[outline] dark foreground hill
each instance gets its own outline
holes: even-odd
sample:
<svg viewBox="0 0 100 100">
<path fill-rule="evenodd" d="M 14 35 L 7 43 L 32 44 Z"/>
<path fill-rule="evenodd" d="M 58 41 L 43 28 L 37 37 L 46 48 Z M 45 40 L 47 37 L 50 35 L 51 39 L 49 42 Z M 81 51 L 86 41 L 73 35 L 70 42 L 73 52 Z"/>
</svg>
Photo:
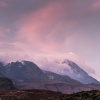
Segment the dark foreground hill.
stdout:
<svg viewBox="0 0 100 100">
<path fill-rule="evenodd" d="M 44 90 L 16 90 L 10 91 L 10 90 L 8 91 L 0 91 L 0 100 L 100 100 L 100 91 L 96 90 L 89 91 L 76 93 L 74 94 L 75 93 L 71 94 L 63 94 L 59 92 L 56 92 Z"/>
<path fill-rule="evenodd" d="M 9 91 L 0 91 L 0 100 L 61 100 L 60 97 L 62 97 L 62 93 L 58 92 L 56 92 L 45 90 L 15 90 L 11 91 L 7 90 Z"/>
<path fill-rule="evenodd" d="M 75 93 L 71 94 L 66 94 L 61 96 L 60 99 L 63 100 L 100 100 L 100 91 L 96 90 L 91 90 L 93 91 L 84 91 L 80 92 L 73 94 Z"/>
</svg>

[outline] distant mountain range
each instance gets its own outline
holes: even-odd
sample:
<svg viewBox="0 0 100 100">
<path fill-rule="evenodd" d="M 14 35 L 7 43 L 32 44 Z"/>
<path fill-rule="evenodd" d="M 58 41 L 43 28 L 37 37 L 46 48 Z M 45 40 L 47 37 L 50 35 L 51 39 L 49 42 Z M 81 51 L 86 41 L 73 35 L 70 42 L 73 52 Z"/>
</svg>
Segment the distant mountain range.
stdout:
<svg viewBox="0 0 100 100">
<path fill-rule="evenodd" d="M 65 61 L 63 61 L 62 64 L 66 64 L 69 65 L 70 69 L 62 69 L 61 73 L 56 73 L 48 71 L 45 71 L 39 68 L 35 63 L 28 61 L 24 61 L 20 62 L 18 61 L 9 63 L 5 65 L 4 66 L 1 62 L 0 65 L 0 77 L 7 77 L 10 81 L 10 79 L 12 80 L 15 87 L 19 89 L 43 89 L 48 90 L 57 91 L 65 93 L 71 93 L 76 92 L 89 90 L 96 89 L 100 89 L 100 85 L 98 81 L 92 77 L 90 76 L 82 69 L 75 63 L 71 61 L 67 60 Z M 74 72 L 74 76 L 71 76 L 73 75 Z M 72 73 L 72 75 L 70 74 Z"/>
</svg>

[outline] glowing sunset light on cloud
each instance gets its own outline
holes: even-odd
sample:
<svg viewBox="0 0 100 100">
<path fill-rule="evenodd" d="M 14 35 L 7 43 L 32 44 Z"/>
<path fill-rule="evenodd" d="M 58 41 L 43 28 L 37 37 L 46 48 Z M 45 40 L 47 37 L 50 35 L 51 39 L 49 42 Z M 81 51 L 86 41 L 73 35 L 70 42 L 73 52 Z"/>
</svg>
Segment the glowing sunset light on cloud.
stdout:
<svg viewBox="0 0 100 100">
<path fill-rule="evenodd" d="M 2 1 L 0 3 L 0 8 L 4 8 L 7 7 L 7 3 L 6 3 Z"/>
<path fill-rule="evenodd" d="M 99 60 L 100 52 L 99 54 L 100 48 L 99 42 L 100 40 L 100 29 L 99 27 L 100 23 L 99 18 L 100 20 L 100 11 L 99 13 L 100 7 L 100 1 L 98 0 L 45 0 L 0 0 L 0 52 L 1 60 L 7 60 L 7 62 L 12 60 L 27 59 L 34 61 L 34 57 L 39 59 L 39 56 L 44 57 L 49 57 L 50 59 L 55 56 L 55 58 L 68 58 L 75 61 L 76 61 L 79 65 L 81 61 L 82 68 L 84 64 L 84 69 L 95 77 L 99 79 L 100 80 L 99 66 L 100 66 Z M 14 57 L 16 59 L 13 59 L 13 55 Z M 35 56 L 37 55 L 38 57 Z M 8 56 L 7 58 L 5 57 Z"/>
<path fill-rule="evenodd" d="M 100 0 L 95 0 L 97 1 L 93 3 L 90 7 L 91 10 L 95 11 L 99 11 L 100 9 Z"/>
</svg>

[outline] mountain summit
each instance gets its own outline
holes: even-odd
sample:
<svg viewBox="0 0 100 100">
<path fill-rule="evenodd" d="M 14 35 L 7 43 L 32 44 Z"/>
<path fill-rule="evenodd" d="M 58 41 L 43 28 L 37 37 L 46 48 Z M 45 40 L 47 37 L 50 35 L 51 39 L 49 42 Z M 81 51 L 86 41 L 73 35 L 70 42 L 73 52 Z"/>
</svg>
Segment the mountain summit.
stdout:
<svg viewBox="0 0 100 100">
<path fill-rule="evenodd" d="M 74 62 L 69 60 L 66 60 L 62 62 L 62 64 L 66 64 L 66 66 L 70 67 L 68 68 L 67 68 L 62 69 L 62 71 L 58 73 L 62 75 L 66 75 L 70 77 L 71 77 L 71 78 L 81 82 L 81 83 L 85 84 L 89 84 L 94 83 L 99 84 L 99 82 L 91 76 L 89 75 L 87 74 L 89 73 L 87 73 L 75 63 Z"/>
</svg>

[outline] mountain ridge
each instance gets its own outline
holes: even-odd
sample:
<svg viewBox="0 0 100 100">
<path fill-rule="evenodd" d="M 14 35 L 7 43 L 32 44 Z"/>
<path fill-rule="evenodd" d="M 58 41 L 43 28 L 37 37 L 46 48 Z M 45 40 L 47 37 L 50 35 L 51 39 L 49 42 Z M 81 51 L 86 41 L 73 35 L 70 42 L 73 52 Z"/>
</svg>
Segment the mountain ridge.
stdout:
<svg viewBox="0 0 100 100">
<path fill-rule="evenodd" d="M 68 76 L 71 77 L 71 78 L 81 82 L 84 84 L 89 84 L 93 83 L 100 84 L 100 82 L 93 78 L 92 76 L 88 75 L 88 73 L 87 73 L 75 63 L 74 62 L 69 60 L 64 60 L 66 61 L 62 62 L 62 64 L 65 63 L 69 65 L 74 74 L 73 76 L 71 75 Z M 64 74 L 67 75 L 69 74 Z"/>
<path fill-rule="evenodd" d="M 4 66 L 2 66 L 6 69 L 4 69 L 4 73 L 2 73 L 6 76 L 5 77 L 12 79 L 13 83 L 14 83 L 14 87 L 15 86 L 19 89 L 42 89 L 56 91 L 64 93 L 70 93 L 84 91 L 91 90 L 96 88 L 96 90 L 98 86 L 99 88 L 99 85 L 96 87 L 92 85 L 93 86 L 89 85 L 85 85 L 82 83 L 74 79 L 73 79 L 66 75 L 60 75 L 60 74 L 48 71 L 45 71 L 41 69 L 34 63 L 30 61 L 20 61 L 22 62 L 16 61 L 16 62 L 12 62 L 7 64 Z M 2 68 L 1 66 L 0 68 Z"/>
</svg>

